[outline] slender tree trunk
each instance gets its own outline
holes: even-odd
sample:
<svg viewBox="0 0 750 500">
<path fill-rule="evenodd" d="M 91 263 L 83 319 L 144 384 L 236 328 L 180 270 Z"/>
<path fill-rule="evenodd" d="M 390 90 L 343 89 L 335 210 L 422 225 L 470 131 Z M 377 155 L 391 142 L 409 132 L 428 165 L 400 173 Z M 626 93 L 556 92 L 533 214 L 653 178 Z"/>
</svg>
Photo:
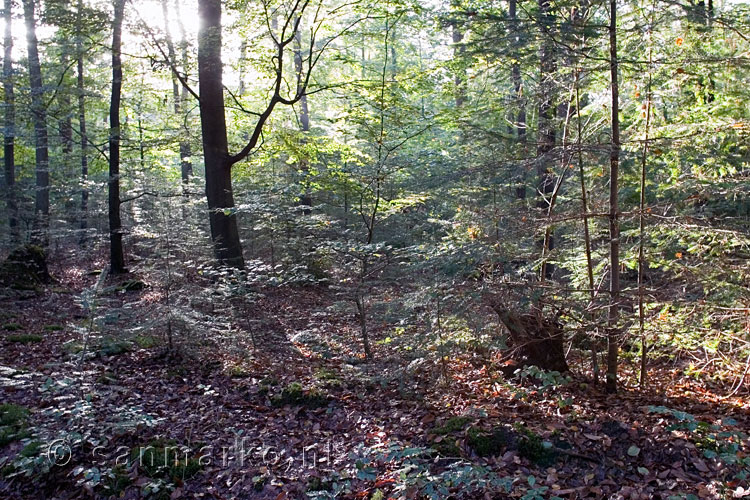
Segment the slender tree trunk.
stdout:
<svg viewBox="0 0 750 500">
<path fill-rule="evenodd" d="M 112 59 L 113 75 L 109 117 L 110 121 L 109 154 L 109 178 L 108 187 L 110 246 L 110 260 L 111 272 L 116 274 L 125 272 L 122 238 L 122 227 L 120 211 L 121 206 L 120 193 L 120 142 L 121 138 L 120 121 L 120 107 L 122 80 L 121 49 L 121 39 L 125 0 L 114 0 L 113 36 L 112 41 Z"/>
<path fill-rule="evenodd" d="M 77 83 L 78 105 L 78 113 L 80 137 L 80 169 L 81 182 L 80 225 L 81 233 L 80 242 L 84 243 L 86 239 L 86 233 L 88 226 L 88 201 L 89 195 L 87 183 L 88 179 L 88 158 L 87 154 L 88 140 L 86 125 L 85 98 L 84 63 L 84 54 L 82 42 L 82 32 L 83 0 L 78 0 L 78 10 L 76 46 L 77 66 Z"/>
<path fill-rule="evenodd" d="M 181 178 L 183 189 L 183 196 L 185 202 L 189 201 L 188 190 L 189 178 L 192 172 L 192 165 L 189 161 L 190 153 L 190 148 L 189 143 L 185 138 L 185 132 L 186 128 L 183 123 L 179 126 L 181 130 L 179 147 L 180 151 Z M 177 68 L 177 57 L 174 44 L 169 27 L 169 12 L 167 0 L 162 0 L 162 7 L 165 25 L 165 32 L 168 51 L 169 62 L 172 68 Z M 179 80 L 174 72 L 171 72 L 172 80 L 173 107 L 175 118 L 181 122 L 185 121 L 182 110 L 183 97 L 180 92 Z M 187 58 L 185 47 L 183 54 L 183 59 Z M 183 216 L 188 215 L 183 206 Z M 184 29 L 180 22 L 181 30 Z M 184 32 L 182 35 L 184 41 Z"/>
<path fill-rule="evenodd" d="M 542 36 L 540 55 L 539 93 L 537 163 L 538 191 L 539 200 L 537 205 L 546 216 L 549 203 L 548 197 L 553 193 L 555 186 L 555 177 L 552 167 L 552 156 L 555 146 L 556 135 L 554 121 L 556 108 L 554 102 L 554 76 L 556 65 L 552 33 L 555 17 L 550 13 L 550 0 L 539 0 L 540 20 Z M 549 238 L 545 238 L 540 243 L 542 255 L 547 255 L 554 247 L 554 239 L 553 234 L 550 230 Z M 550 278 L 554 272 L 553 265 L 543 262 L 541 272 L 542 279 Z"/>
<path fill-rule="evenodd" d="M 192 150 L 190 140 L 190 128 L 187 121 L 187 114 L 181 117 L 183 128 L 183 132 L 179 146 L 181 159 L 181 175 L 185 200 L 189 200 L 189 187 L 190 179 L 193 174 L 192 155 Z M 188 43 L 184 26 L 181 17 L 179 6 L 179 0 L 175 0 L 175 9 L 180 35 L 180 45 L 182 69 L 185 80 L 187 80 L 188 64 L 189 60 L 188 55 Z M 181 89 L 180 101 L 182 107 L 189 100 L 188 89 L 183 85 Z"/>
<path fill-rule="evenodd" d="M 13 38 L 12 33 L 12 0 L 4 0 L 4 21 L 5 25 L 4 40 L 3 87 L 5 96 L 4 137 L 4 170 L 7 193 L 6 194 L 6 201 L 9 217 L 9 231 L 11 244 L 18 244 L 20 240 L 18 209 L 15 181 L 15 166 L 14 157 L 15 135 L 15 106 L 12 59 Z"/>
<path fill-rule="evenodd" d="M 512 40 L 514 52 L 514 60 L 511 66 L 511 78 L 514 90 L 514 98 L 517 108 L 517 115 L 515 121 L 515 126 L 518 142 L 521 148 L 522 156 L 525 160 L 526 156 L 527 139 L 526 134 L 526 111 L 523 93 L 523 84 L 521 75 L 519 57 L 520 45 L 520 40 L 519 25 L 517 17 L 517 0 L 510 0 L 509 5 L 509 15 L 511 30 L 513 31 Z M 522 161 L 521 166 L 520 181 L 516 188 L 516 199 L 526 199 L 526 179 L 527 177 L 526 166 Z"/>
<path fill-rule="evenodd" d="M 464 36 L 456 20 L 451 23 L 452 32 L 453 52 L 453 58 L 458 64 L 462 64 L 461 58 L 464 56 L 465 50 L 465 46 L 461 43 Z M 462 108 L 466 100 L 466 93 L 465 72 L 461 69 L 457 69 L 454 79 L 455 91 L 455 104 L 457 109 Z"/>
<path fill-rule="evenodd" d="M 229 157 L 223 94 L 221 48 L 222 41 L 221 0 L 199 0 L 199 14 L 201 22 L 198 38 L 198 52 L 200 107 L 201 124 L 206 175 L 206 190 L 212 238 L 216 257 L 219 262 L 237 268 L 245 267 L 237 224 L 231 179 L 231 162 Z"/>
<path fill-rule="evenodd" d="M 48 136 L 46 127 L 47 115 L 43 95 L 44 90 L 38 50 L 38 43 L 36 33 L 35 10 L 34 0 L 23 0 L 24 12 L 28 50 L 28 62 L 31 93 L 31 110 L 35 133 L 36 161 L 36 187 L 34 228 L 32 240 L 45 247 L 49 245 L 49 218 L 50 200 Z"/>
<path fill-rule="evenodd" d="M 617 0 L 610 0 L 610 20 L 609 33 L 610 55 L 611 89 L 611 124 L 612 130 L 610 160 L 609 230 L 610 234 L 610 301 L 608 319 L 608 345 L 606 387 L 607 392 L 617 392 L 617 377 L 619 342 L 619 337 L 617 325 L 619 314 L 620 282 L 620 263 L 619 259 L 620 241 L 618 202 L 620 147 L 618 63 L 616 22 L 617 6 Z"/>
<path fill-rule="evenodd" d="M 294 38 L 294 60 L 297 82 L 297 93 L 300 93 L 304 76 L 303 69 L 303 63 L 301 43 L 301 33 L 298 29 Z M 309 186 L 309 167 L 306 157 L 300 161 L 299 168 L 302 174 L 302 193 L 300 197 L 299 204 L 304 207 L 312 207 L 312 199 Z M 305 141 L 307 133 L 310 129 L 310 122 L 307 95 L 303 93 L 299 102 L 300 105 L 299 118 L 300 131 L 304 134 L 302 140 Z M 308 216 L 311 212 L 311 208 L 303 208 L 303 214 Z M 295 24 L 297 23 L 297 19 L 295 19 Z"/>
</svg>

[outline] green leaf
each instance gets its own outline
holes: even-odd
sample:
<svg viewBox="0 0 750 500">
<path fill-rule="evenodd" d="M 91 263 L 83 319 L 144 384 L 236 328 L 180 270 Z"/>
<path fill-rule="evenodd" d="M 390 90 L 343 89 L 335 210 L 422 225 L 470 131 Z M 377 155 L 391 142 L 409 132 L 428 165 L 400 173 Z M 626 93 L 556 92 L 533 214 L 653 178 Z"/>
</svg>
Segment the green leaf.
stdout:
<svg viewBox="0 0 750 500">
<path fill-rule="evenodd" d="M 638 456 L 641 450 L 640 449 L 640 448 L 634 445 L 633 445 L 627 450 L 627 454 L 632 457 L 634 457 Z"/>
</svg>

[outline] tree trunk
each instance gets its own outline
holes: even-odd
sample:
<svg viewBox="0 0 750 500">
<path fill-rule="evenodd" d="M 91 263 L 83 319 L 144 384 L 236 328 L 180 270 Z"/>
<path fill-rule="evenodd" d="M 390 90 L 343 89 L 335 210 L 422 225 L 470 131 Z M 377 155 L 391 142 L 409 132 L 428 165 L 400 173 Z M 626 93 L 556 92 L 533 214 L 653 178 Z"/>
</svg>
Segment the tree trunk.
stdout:
<svg viewBox="0 0 750 500">
<path fill-rule="evenodd" d="M 455 104 L 457 109 L 461 109 L 466 100 L 466 93 L 465 72 L 461 69 L 457 69 L 454 79 L 455 91 Z M 462 58 L 465 52 L 465 46 L 461 44 L 463 39 L 463 35 L 457 21 L 454 20 L 451 25 L 452 29 L 453 55 L 454 60 L 461 64 L 462 64 L 461 57 Z"/>
<path fill-rule="evenodd" d="M 517 108 L 517 115 L 515 121 L 515 126 L 517 138 L 522 151 L 521 157 L 526 159 L 526 146 L 527 142 L 526 137 L 526 111 L 523 93 L 523 83 L 520 70 L 520 42 L 519 25 L 517 17 L 517 0 L 510 0 L 509 5 L 509 16 L 511 29 L 513 33 L 512 38 L 513 49 L 515 53 L 513 62 L 511 66 L 511 76 L 514 92 L 514 98 Z M 519 183 L 516 187 L 516 198 L 522 200 L 526 198 L 526 182 L 527 177 L 526 166 L 522 162 Z"/>
<path fill-rule="evenodd" d="M 121 137 L 120 122 L 120 107 L 122 80 L 121 49 L 121 39 L 125 0 L 114 0 L 113 36 L 112 41 L 112 59 L 113 75 L 109 117 L 110 121 L 110 128 L 109 147 L 110 151 L 109 162 L 108 202 L 109 216 L 110 246 L 110 264 L 112 273 L 116 274 L 125 272 L 122 238 L 122 227 L 120 211 L 121 206 L 120 195 L 120 141 Z"/>
<path fill-rule="evenodd" d="M 9 217 L 9 233 L 11 243 L 15 245 L 20 242 L 20 238 L 17 197 L 15 183 L 15 166 L 14 157 L 15 135 L 15 111 L 12 56 L 13 39 L 12 34 L 12 0 L 4 0 L 4 21 L 5 25 L 4 40 L 3 85 L 5 97 L 4 136 L 4 170 L 7 193 L 6 194 L 6 201 Z"/>
<path fill-rule="evenodd" d="M 49 243 L 49 210 L 50 206 L 49 195 L 50 188 L 49 179 L 49 165 L 48 138 L 46 124 L 47 117 L 43 94 L 44 90 L 38 51 L 38 43 L 36 34 L 35 11 L 34 0 L 23 0 L 24 12 L 28 50 L 28 63 L 31 93 L 31 109 L 35 132 L 36 184 L 34 228 L 32 240 L 45 248 Z"/>
<path fill-rule="evenodd" d="M 193 174 L 193 167 L 191 158 L 192 154 L 190 139 L 190 128 L 187 122 L 187 116 L 181 117 L 183 125 L 183 132 L 179 146 L 181 159 L 181 177 L 183 185 L 183 191 L 186 202 L 190 197 L 188 192 L 190 179 Z M 188 62 L 188 44 L 184 26 L 182 22 L 179 7 L 179 0 L 175 0 L 176 15 L 180 32 L 180 45 L 182 69 L 185 80 L 187 80 Z M 181 89 L 180 101 L 182 105 L 188 101 L 188 91 L 187 87 L 183 85 Z"/>
<path fill-rule="evenodd" d="M 308 215 L 311 213 L 312 199 L 310 191 L 308 178 L 309 174 L 309 166 L 305 157 L 300 161 L 299 168 L 302 174 L 302 193 L 300 196 L 299 205 L 309 208 L 303 208 L 303 214 Z M 301 49 L 301 34 L 298 29 L 294 38 L 294 60 L 297 82 L 297 88 L 296 92 L 299 94 L 301 90 L 303 74 L 303 61 Z M 300 130 L 303 134 L 302 140 L 306 141 L 306 134 L 310 129 L 310 123 L 307 96 L 303 93 L 299 102 L 300 106 L 299 119 Z"/>
<path fill-rule="evenodd" d="M 539 0 L 540 18 L 542 37 L 542 43 L 540 55 L 538 137 L 537 156 L 537 170 L 539 199 L 537 206 L 546 216 L 548 207 L 548 198 L 554 190 L 556 182 L 554 172 L 550 166 L 555 145 L 556 136 L 554 122 L 555 114 L 554 95 L 554 75 L 556 68 L 552 31 L 555 21 L 554 15 L 550 13 L 550 0 Z M 554 247 L 554 239 L 550 230 L 550 236 L 540 242 L 542 256 L 548 255 Z M 543 261 L 540 275 L 542 280 L 550 278 L 554 271 L 553 266 Z"/>
<path fill-rule="evenodd" d="M 80 225 L 81 233 L 80 242 L 84 243 L 86 239 L 86 233 L 88 226 L 88 201 L 89 195 L 87 183 L 88 179 L 88 159 L 87 155 L 88 139 L 86 125 L 85 100 L 84 61 L 84 53 L 82 43 L 82 32 L 83 0 L 78 0 L 76 49 L 77 63 L 77 79 L 78 111 L 80 142 L 80 169 L 81 182 Z"/>
<path fill-rule="evenodd" d="M 229 157 L 224 105 L 221 50 L 222 38 L 221 11 L 221 0 L 199 0 L 199 14 L 201 22 L 198 39 L 198 49 L 200 112 L 206 176 L 206 190 L 212 238 L 216 258 L 220 263 L 242 269 L 244 264 L 235 211 L 231 179 L 231 162 Z"/>
<path fill-rule="evenodd" d="M 610 55 L 611 89 L 611 115 L 612 127 L 610 161 L 609 229 L 610 235 L 610 301 L 608 319 L 608 345 L 606 387 L 607 392 L 616 392 L 617 388 L 618 348 L 619 336 L 617 326 L 619 314 L 620 279 L 619 244 L 618 183 L 620 143 L 619 116 L 618 55 L 617 51 L 616 20 L 617 7 L 616 0 L 610 0 L 610 20 L 609 33 Z"/>
</svg>

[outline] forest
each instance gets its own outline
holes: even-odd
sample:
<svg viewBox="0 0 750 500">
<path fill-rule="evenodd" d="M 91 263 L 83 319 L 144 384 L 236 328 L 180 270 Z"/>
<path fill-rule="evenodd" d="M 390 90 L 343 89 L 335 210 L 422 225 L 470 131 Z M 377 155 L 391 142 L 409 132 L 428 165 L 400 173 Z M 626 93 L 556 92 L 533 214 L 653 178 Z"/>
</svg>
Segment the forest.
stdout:
<svg viewBox="0 0 750 500">
<path fill-rule="evenodd" d="M 750 496 L 750 3 L 732 0 L 3 0 L 0 111 L 3 135 L 0 229 L 0 497 L 4 499 L 580 499 L 726 499 Z"/>
</svg>

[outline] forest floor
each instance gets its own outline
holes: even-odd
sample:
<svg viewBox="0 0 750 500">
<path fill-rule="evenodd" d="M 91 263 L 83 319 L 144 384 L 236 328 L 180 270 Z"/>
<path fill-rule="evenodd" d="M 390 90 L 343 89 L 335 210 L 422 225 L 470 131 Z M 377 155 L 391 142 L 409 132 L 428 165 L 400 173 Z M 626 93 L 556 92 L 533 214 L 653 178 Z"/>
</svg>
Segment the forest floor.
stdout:
<svg viewBox="0 0 750 500">
<path fill-rule="evenodd" d="M 181 354 L 165 354 L 163 339 L 150 330 L 121 343 L 115 338 L 126 323 L 153 321 L 163 297 L 143 274 L 143 290 L 113 291 L 109 302 L 99 308 L 110 337 L 90 339 L 89 356 L 81 356 L 82 340 L 93 324 L 81 306 L 80 295 L 98 281 L 92 271 L 98 264 L 68 255 L 53 262 L 50 269 L 57 282 L 34 297 L 3 296 L 0 300 L 0 400 L 4 405 L 3 425 L 25 439 L 0 441 L 0 497 L 5 498 L 199 498 L 496 498 L 727 498 L 743 496 L 750 487 L 742 471 L 748 443 L 742 432 L 750 428 L 750 403 L 746 396 L 724 397 L 730 389 L 684 376 L 684 369 L 667 364 L 652 369 L 649 390 L 626 389 L 609 396 L 580 375 L 548 382 L 506 381 L 494 369 L 492 353 L 456 353 L 443 362 L 413 360 L 382 342 L 386 330 L 372 327 L 375 359 L 366 363 L 361 357 L 358 324 L 354 309 L 333 309 L 334 292 L 324 287 L 269 288 L 244 312 L 232 334 L 221 338 L 199 333 L 190 338 L 176 326 L 172 329 Z M 305 339 L 313 334 L 330 348 L 321 354 Z M 12 404 L 27 409 L 15 424 L 7 414 Z M 217 321 L 230 321 L 224 308 L 213 311 Z M 186 447 L 185 455 L 170 455 L 170 447 Z M 127 276 L 106 282 L 110 287 L 133 277 Z M 209 292 L 196 287 L 195 298 Z"/>
</svg>

